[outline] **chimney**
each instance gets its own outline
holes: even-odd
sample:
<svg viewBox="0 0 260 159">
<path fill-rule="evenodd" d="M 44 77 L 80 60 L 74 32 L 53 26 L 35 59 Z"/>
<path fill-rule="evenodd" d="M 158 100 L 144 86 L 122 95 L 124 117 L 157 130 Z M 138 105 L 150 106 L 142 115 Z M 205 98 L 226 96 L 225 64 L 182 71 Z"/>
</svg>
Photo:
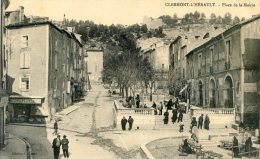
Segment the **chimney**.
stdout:
<svg viewBox="0 0 260 159">
<path fill-rule="evenodd" d="M 24 7 L 23 6 L 19 6 L 20 17 L 19 21 L 20 19 L 20 22 L 24 22 Z"/>
</svg>

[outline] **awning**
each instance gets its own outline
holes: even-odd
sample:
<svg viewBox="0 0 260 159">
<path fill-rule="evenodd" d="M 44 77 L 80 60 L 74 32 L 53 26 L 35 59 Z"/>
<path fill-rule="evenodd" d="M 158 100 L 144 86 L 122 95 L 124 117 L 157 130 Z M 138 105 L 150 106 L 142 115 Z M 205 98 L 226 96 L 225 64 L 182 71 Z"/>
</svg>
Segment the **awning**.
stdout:
<svg viewBox="0 0 260 159">
<path fill-rule="evenodd" d="M 186 84 L 185 87 L 183 87 L 179 93 L 179 95 L 184 91 L 186 90 L 188 86 Z"/>
</svg>

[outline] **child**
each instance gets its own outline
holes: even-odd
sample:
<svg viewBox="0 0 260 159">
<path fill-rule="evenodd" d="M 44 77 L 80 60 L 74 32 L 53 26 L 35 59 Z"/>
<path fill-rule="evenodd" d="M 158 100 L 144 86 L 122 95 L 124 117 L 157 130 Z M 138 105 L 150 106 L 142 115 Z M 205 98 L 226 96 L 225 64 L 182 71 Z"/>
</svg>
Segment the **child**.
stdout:
<svg viewBox="0 0 260 159">
<path fill-rule="evenodd" d="M 179 132 L 183 132 L 184 130 L 184 125 L 181 121 L 179 125 Z"/>
</svg>

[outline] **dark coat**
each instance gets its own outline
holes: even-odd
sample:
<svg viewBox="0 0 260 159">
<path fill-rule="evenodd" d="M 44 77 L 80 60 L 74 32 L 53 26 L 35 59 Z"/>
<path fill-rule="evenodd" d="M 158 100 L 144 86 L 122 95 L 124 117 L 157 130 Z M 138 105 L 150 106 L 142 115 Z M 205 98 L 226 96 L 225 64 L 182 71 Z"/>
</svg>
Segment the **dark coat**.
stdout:
<svg viewBox="0 0 260 159">
<path fill-rule="evenodd" d="M 55 138 L 52 143 L 52 148 L 57 149 L 59 149 L 61 145 L 61 141 L 60 139 L 60 144 L 58 145 L 57 146 L 58 138 Z"/>
<path fill-rule="evenodd" d="M 126 125 L 127 121 L 126 117 L 125 119 L 124 117 L 121 121 L 121 125 Z"/>
<path fill-rule="evenodd" d="M 67 138 L 63 138 L 61 141 L 62 147 L 62 149 L 68 149 L 69 140 Z"/>
<path fill-rule="evenodd" d="M 58 123 L 56 121 L 54 124 L 54 129 L 58 129 Z"/>
<path fill-rule="evenodd" d="M 203 123 L 203 116 L 200 116 L 198 120 L 198 123 L 202 125 Z"/>
<path fill-rule="evenodd" d="M 172 109 L 173 104 L 172 100 L 169 100 L 166 106 L 167 106 L 167 109 L 170 110 Z"/>
<path fill-rule="evenodd" d="M 133 118 L 129 118 L 128 121 L 129 124 L 133 124 L 134 120 Z"/>
</svg>

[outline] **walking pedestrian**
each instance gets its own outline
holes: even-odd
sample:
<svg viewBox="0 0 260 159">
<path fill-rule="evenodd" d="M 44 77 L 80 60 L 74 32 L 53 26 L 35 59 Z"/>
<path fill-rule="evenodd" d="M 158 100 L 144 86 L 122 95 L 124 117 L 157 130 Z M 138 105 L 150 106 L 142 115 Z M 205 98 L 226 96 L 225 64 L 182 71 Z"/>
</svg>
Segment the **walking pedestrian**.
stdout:
<svg viewBox="0 0 260 159">
<path fill-rule="evenodd" d="M 126 130 L 127 119 L 126 119 L 124 115 L 121 121 L 122 130 L 124 130 L 122 131 Z"/>
<path fill-rule="evenodd" d="M 210 119 L 206 113 L 204 124 L 204 128 L 207 130 L 209 130 Z"/>
<path fill-rule="evenodd" d="M 192 132 L 193 127 L 196 126 L 197 126 L 197 124 L 196 117 L 193 117 L 191 123 L 190 132 Z"/>
<path fill-rule="evenodd" d="M 182 122 L 183 118 L 183 114 L 184 113 L 180 112 L 178 118 L 178 123 L 181 122 Z"/>
<path fill-rule="evenodd" d="M 159 112 L 159 115 L 162 115 L 163 107 L 163 103 L 161 101 L 160 104 L 158 108 Z"/>
<path fill-rule="evenodd" d="M 58 135 L 58 124 L 57 120 L 55 120 L 54 125 L 54 130 L 53 134 Z"/>
<path fill-rule="evenodd" d="M 239 153 L 238 143 L 238 139 L 234 136 L 233 139 L 233 145 L 232 150 L 233 148 L 234 157 L 237 158 L 239 157 L 238 153 Z"/>
<path fill-rule="evenodd" d="M 61 144 L 60 135 L 57 135 L 57 138 L 54 139 L 52 143 L 52 146 L 54 154 L 54 159 L 59 159 L 60 152 L 60 148 Z"/>
<path fill-rule="evenodd" d="M 61 141 L 62 147 L 64 158 L 69 158 L 68 146 L 69 142 L 69 141 L 66 137 L 66 135 L 64 135 L 62 140 Z"/>
<path fill-rule="evenodd" d="M 164 124 L 168 124 L 169 113 L 167 109 L 165 113 L 164 111 Z"/>
<path fill-rule="evenodd" d="M 202 129 L 203 121 L 203 115 L 202 113 L 198 120 L 198 129 L 202 128 L 200 129 Z"/>
<path fill-rule="evenodd" d="M 129 125 L 129 129 L 127 130 L 131 130 L 132 128 L 132 127 L 134 120 L 130 115 L 128 121 Z"/>
<path fill-rule="evenodd" d="M 174 108 L 173 107 L 172 114 L 172 123 L 174 124 L 176 122 L 178 115 L 178 113 L 176 109 Z"/>
</svg>

